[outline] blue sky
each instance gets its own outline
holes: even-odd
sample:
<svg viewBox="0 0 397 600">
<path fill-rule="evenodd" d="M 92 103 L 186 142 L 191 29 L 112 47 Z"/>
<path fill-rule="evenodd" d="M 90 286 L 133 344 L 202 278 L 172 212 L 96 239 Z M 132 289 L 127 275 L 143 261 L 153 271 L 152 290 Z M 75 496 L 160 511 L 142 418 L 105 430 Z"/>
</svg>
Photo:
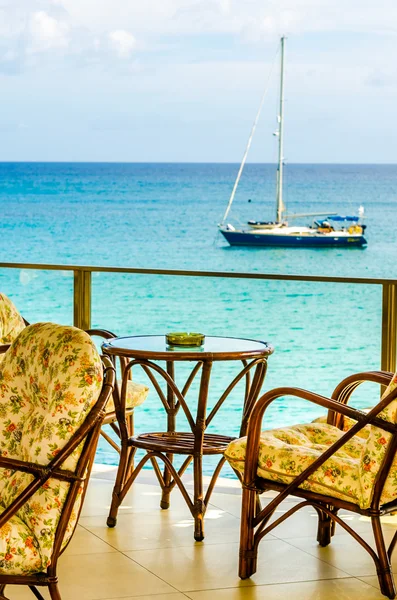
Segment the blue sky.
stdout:
<svg viewBox="0 0 397 600">
<path fill-rule="evenodd" d="M 285 145 L 286 159 L 291 162 L 397 162 L 397 3 L 393 0 L 361 1 L 349 0 L 0 0 L 0 75 L 1 97 L 0 128 L 0 160 L 185 161 L 240 162 L 258 105 L 275 56 L 280 34 L 287 34 Z M 276 160 L 276 147 L 272 133 L 276 127 L 278 72 L 274 73 L 249 159 L 256 162 Z"/>
</svg>

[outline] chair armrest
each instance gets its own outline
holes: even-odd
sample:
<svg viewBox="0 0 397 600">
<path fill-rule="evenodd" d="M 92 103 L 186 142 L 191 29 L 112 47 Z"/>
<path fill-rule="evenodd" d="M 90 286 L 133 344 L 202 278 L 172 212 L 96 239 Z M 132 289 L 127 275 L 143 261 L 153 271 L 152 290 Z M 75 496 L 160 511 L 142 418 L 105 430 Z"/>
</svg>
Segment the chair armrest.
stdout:
<svg viewBox="0 0 397 600">
<path fill-rule="evenodd" d="M 348 403 L 353 392 L 356 390 L 358 386 L 365 382 L 373 382 L 383 386 L 388 386 L 395 373 L 383 371 L 368 371 L 354 374 L 346 378 L 339 383 L 334 390 L 331 397 L 338 402 L 344 404 Z M 327 420 L 328 423 L 343 428 L 343 416 L 338 416 L 336 412 L 332 410 L 329 410 Z"/>
<path fill-rule="evenodd" d="M 388 386 L 395 373 L 383 371 L 371 371 L 369 372 L 363 372 L 354 374 L 346 378 L 339 383 L 332 394 L 332 399 L 333 399 L 339 402 L 347 403 L 354 390 L 361 384 L 367 381 L 373 382 L 381 385 Z"/>
<path fill-rule="evenodd" d="M 84 331 L 91 336 L 95 336 L 102 337 L 105 339 L 111 339 L 117 337 L 114 333 L 108 330 L 102 329 L 89 329 Z"/>
</svg>

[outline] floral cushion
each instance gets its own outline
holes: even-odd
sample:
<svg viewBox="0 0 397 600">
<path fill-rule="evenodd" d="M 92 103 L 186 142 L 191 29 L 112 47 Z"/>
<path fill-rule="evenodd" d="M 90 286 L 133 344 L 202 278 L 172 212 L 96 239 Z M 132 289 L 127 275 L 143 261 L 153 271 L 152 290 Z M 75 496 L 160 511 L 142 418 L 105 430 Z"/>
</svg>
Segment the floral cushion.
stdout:
<svg viewBox="0 0 397 600">
<path fill-rule="evenodd" d="M 311 464 L 330 446 L 343 436 L 343 432 L 334 426 L 324 423 L 301 425 L 261 432 L 257 475 L 263 478 L 288 484 L 300 473 Z M 364 442 L 361 438 L 354 437 L 339 450 L 305 481 L 300 487 L 314 492 L 325 494 L 358 504 L 360 496 L 359 467 L 361 454 Z M 232 441 L 225 452 L 225 456 L 232 467 L 241 472 L 244 471 L 246 448 L 246 437 Z"/>
<path fill-rule="evenodd" d="M 391 434 L 375 426 L 370 426 L 370 433 L 362 452 L 360 464 L 360 476 L 362 487 L 363 504 L 369 506 L 372 499 L 375 479 L 386 453 L 387 446 L 391 438 Z M 397 457 L 395 456 L 382 493 L 381 503 L 389 502 L 397 498 Z M 393 400 L 378 416 L 389 422 L 397 423 L 397 400 Z M 397 374 L 395 374 L 381 399 L 383 399 L 397 387 Z"/>
<path fill-rule="evenodd" d="M 43 561 L 39 543 L 28 526 L 15 514 L 0 530 L 0 573 L 10 575 L 15 575 L 43 571 L 42 567 Z M 0 512 L 4 512 L 4 507 L 0 507 Z"/>
<path fill-rule="evenodd" d="M 357 504 L 363 509 L 370 507 L 374 489 L 375 480 L 384 459 L 391 435 L 378 427 L 369 424 L 361 436 L 355 436 L 343 446 L 302 484 L 301 488 L 351 501 Z M 306 468 L 331 445 L 345 433 L 334 426 L 326 424 L 324 417 L 308 424 L 261 432 L 257 475 L 265 479 L 288 483 Z M 243 473 L 246 453 L 246 437 L 230 443 L 225 453 L 227 460 L 237 470 Z M 384 504 L 397 498 L 397 454 L 392 464 L 381 495 L 380 504 Z M 391 402 L 378 416 L 390 422 L 397 423 L 397 399 Z M 382 399 L 397 387 L 397 374 L 395 374 Z M 345 418 L 344 430 L 348 430 L 355 421 Z"/>
<path fill-rule="evenodd" d="M 25 328 L 19 335 L 0 363 L 0 455 L 46 465 L 56 456 L 83 422 L 98 398 L 102 387 L 102 367 L 99 355 L 90 337 L 80 329 L 47 323 L 39 323 Z M 26 526 L 36 552 L 35 558 L 30 552 L 28 561 L 20 561 L 21 547 L 15 543 L 2 562 L 0 545 L 0 570 L 9 573 L 10 562 L 14 573 L 27 573 L 45 570 L 50 563 L 56 529 L 69 488 L 69 483 L 51 479 L 22 506 L 16 515 Z M 5 509 L 33 478 L 30 474 L 0 468 L 0 511 Z M 65 545 L 74 529 L 81 500 L 81 493 L 76 502 L 64 541 Z M 62 464 L 63 468 L 74 470 L 81 452 L 81 446 Z M 18 534 L 26 543 L 25 530 Z"/>
<path fill-rule="evenodd" d="M 148 387 L 142 384 L 129 380 L 127 384 L 126 409 L 127 408 L 131 409 L 141 405 L 146 399 L 149 391 Z M 113 397 L 111 397 L 108 402 L 106 409 L 107 413 L 114 412 L 115 409 Z M 120 390 L 121 388 L 121 380 L 118 383 Z"/>
<path fill-rule="evenodd" d="M 343 422 L 343 428 L 342 428 L 345 433 L 347 431 L 358 422 L 344 415 Z M 356 436 L 367 440 L 370 433 L 370 425 L 367 425 L 357 433 Z M 327 423 L 327 416 L 322 416 L 317 418 L 312 421 L 314 423 Z M 363 409 L 363 412 L 367 412 L 371 409 Z"/>
<path fill-rule="evenodd" d="M 22 318 L 12 301 L 4 294 L 0 292 L 0 344 L 10 344 L 25 327 L 25 324 Z"/>
</svg>

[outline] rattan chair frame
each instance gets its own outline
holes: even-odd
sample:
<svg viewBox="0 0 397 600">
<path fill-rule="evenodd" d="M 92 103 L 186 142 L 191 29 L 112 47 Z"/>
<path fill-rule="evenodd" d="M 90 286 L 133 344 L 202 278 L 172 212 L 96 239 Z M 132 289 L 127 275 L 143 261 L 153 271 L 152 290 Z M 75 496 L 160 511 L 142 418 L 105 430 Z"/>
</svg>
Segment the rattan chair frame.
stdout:
<svg viewBox="0 0 397 600">
<path fill-rule="evenodd" d="M 102 423 L 105 416 L 106 404 L 113 391 L 115 383 L 115 371 L 112 363 L 108 357 L 102 357 L 103 367 L 103 383 L 101 392 L 97 401 L 82 424 L 60 452 L 47 464 L 38 464 L 0 456 L 0 468 L 6 468 L 31 474 L 34 478 L 30 484 L 19 494 L 0 516 L 0 529 L 21 508 L 32 495 L 50 479 L 70 482 L 70 487 L 56 531 L 51 563 L 46 572 L 28 575 L 8 575 L 0 573 L 0 600 L 6 600 L 5 589 L 7 585 L 25 585 L 30 588 L 34 596 L 40 600 L 45 600 L 37 588 L 44 586 L 48 587 L 51 600 L 62 600 L 58 585 L 57 567 L 58 559 L 68 546 L 73 534 L 70 537 L 68 543 L 62 546 L 69 521 L 82 483 L 84 483 L 84 488 L 78 514 L 78 518 L 82 508 L 93 463 Z M 63 469 L 62 465 L 80 444 L 84 444 L 75 471 Z"/>
<path fill-rule="evenodd" d="M 134 407 L 130 408 L 124 405 L 123 411 L 123 415 L 117 414 L 115 397 L 117 393 L 117 379 L 113 391 L 114 406 L 115 408 L 112 412 L 107 412 L 102 425 L 109 425 L 118 437 L 118 443 L 101 427 L 100 434 L 119 455 L 119 463 L 117 468 L 116 479 L 117 480 L 122 469 L 128 458 L 129 450 L 127 446 L 123 441 L 123 435 L 122 430 L 126 428 L 128 438 L 134 435 Z M 90 329 L 85 331 L 92 337 L 98 337 L 107 340 L 117 337 L 114 333 L 108 330 L 100 329 Z M 118 357 L 122 377 L 129 361 L 123 357 Z M 126 474 L 128 476 L 132 473 L 134 466 L 131 461 Z M 109 356 L 109 358 L 112 362 L 116 370 L 117 357 Z M 132 373 L 129 369 L 127 379 L 132 380 Z M 114 495 L 116 487 L 114 486 L 112 497 Z"/>
<path fill-rule="evenodd" d="M 375 371 L 355 374 L 343 380 L 335 389 L 331 399 L 299 388 L 277 388 L 266 393 L 259 399 L 254 408 L 248 426 L 245 466 L 242 484 L 243 488 L 241 519 L 239 565 L 239 576 L 243 579 L 248 578 L 256 572 L 258 547 L 261 540 L 277 526 L 302 507 L 310 505 L 315 509 L 318 515 L 317 540 L 321 546 L 326 546 L 330 543 L 337 523 L 346 531 L 369 553 L 375 564 L 381 591 L 386 597 L 395 598 L 396 592 L 391 566 L 391 556 L 397 541 L 397 531 L 388 547 L 385 542 L 380 517 L 397 509 L 397 499 L 385 505 L 380 504 L 381 495 L 397 449 L 397 425 L 384 420 L 377 415 L 389 404 L 397 398 L 397 389 L 392 391 L 367 413 L 346 406 L 354 390 L 365 381 L 374 382 L 386 387 L 393 377 L 392 373 Z M 259 477 L 257 471 L 262 420 L 266 410 L 273 401 L 284 396 L 291 396 L 303 399 L 328 409 L 328 423 L 335 425 L 342 429 L 344 415 L 354 420 L 355 424 L 289 484 L 283 484 Z M 302 483 L 340 448 L 369 423 L 391 434 L 390 441 L 383 461 L 376 476 L 373 495 L 369 509 L 362 509 L 356 504 L 333 497 L 305 490 L 299 487 Z M 370 518 L 375 541 L 376 551 L 337 514 L 339 509 L 345 509 Z M 279 504 L 290 495 L 304 499 L 270 523 L 272 517 Z M 277 491 L 278 495 L 274 498 L 262 509 L 258 508 L 258 495 L 269 490 Z"/>
<path fill-rule="evenodd" d="M 119 444 L 101 427 L 100 434 L 106 441 L 119 455 L 119 459 L 118 470 L 116 476 L 117 481 L 119 473 L 127 458 L 128 452 L 128 448 L 123 441 L 123 437 L 120 426 L 120 420 L 115 411 L 107 412 L 103 420 L 103 425 L 109 425 L 119 439 Z M 124 407 L 123 428 L 126 428 L 128 437 L 132 437 L 134 433 L 134 408 Z M 105 340 L 108 340 L 116 337 L 116 334 L 106 329 L 93 328 L 84 331 L 91 337 L 99 337 Z M 128 362 L 124 357 L 119 357 L 119 362 L 122 375 Z M 11 344 L 0 345 L 0 354 L 5 353 Z M 131 475 L 134 467 L 133 462 L 131 462 L 127 471 L 126 476 Z M 116 370 L 116 361 L 115 357 L 109 357 L 113 364 Z M 29 326 L 31 324 L 22 316 L 25 326 Z M 129 372 L 129 380 L 133 375 Z"/>
</svg>

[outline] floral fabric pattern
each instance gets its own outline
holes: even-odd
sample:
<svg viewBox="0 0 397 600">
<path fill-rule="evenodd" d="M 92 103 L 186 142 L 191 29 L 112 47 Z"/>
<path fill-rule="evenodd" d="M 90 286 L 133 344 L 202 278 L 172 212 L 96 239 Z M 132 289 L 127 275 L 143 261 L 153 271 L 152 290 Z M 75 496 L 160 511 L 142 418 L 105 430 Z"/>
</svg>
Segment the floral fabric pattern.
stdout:
<svg viewBox="0 0 397 600">
<path fill-rule="evenodd" d="M 98 398 L 102 387 L 102 364 L 96 349 L 89 335 L 74 327 L 66 327 L 49 323 L 39 323 L 25 328 L 16 339 L 0 363 L 0 454 L 4 456 L 46 465 L 59 453 L 83 422 Z M 27 501 L 17 513 L 13 523 L 9 522 L 0 531 L 0 573 L 23 574 L 45 570 L 50 563 L 56 530 L 69 489 L 69 483 L 50 479 Z M 0 512 L 4 510 L 33 479 L 32 475 L 8 469 L 0 469 Z M 81 494 L 76 501 L 73 514 L 64 541 L 65 545 L 73 532 L 81 499 Z M 81 446 L 63 463 L 62 468 L 74 470 L 81 452 Z M 11 546 L 7 546 L 9 537 L 4 528 L 14 526 Z"/>
<path fill-rule="evenodd" d="M 15 514 L 0 530 L 0 573 L 7 574 L 17 574 L 29 572 L 38 572 L 42 571 L 43 560 L 39 545 L 28 526 Z M 0 512 L 4 511 L 4 507 L 0 507 Z"/>
<path fill-rule="evenodd" d="M 257 474 L 260 477 L 287 484 L 314 462 L 318 457 L 342 436 L 343 432 L 334 426 L 323 423 L 315 423 L 265 431 L 261 433 Z M 301 488 L 315 492 L 330 495 L 352 502 L 358 502 L 360 494 L 360 484 L 358 475 L 361 452 L 364 441 L 359 438 L 353 438 L 343 446 L 302 484 Z M 246 447 L 246 437 L 231 442 L 225 452 L 225 456 L 232 467 L 241 472 L 244 470 Z"/>
<path fill-rule="evenodd" d="M 0 292 L 0 344 L 10 344 L 25 327 L 25 324 L 22 317 L 10 299 L 4 294 Z"/>
<path fill-rule="evenodd" d="M 18 335 L 25 327 L 25 322 L 15 306 L 9 298 L 4 294 L 0 292 L 0 344 L 11 344 Z M 132 409 L 138 407 L 146 400 L 149 390 L 148 386 L 132 381 L 128 381 L 126 404 L 126 408 Z M 110 413 L 115 411 L 113 396 L 111 397 L 107 405 L 107 412 Z M 0 353 L 0 361 L 4 355 Z M 119 385 L 121 390 L 121 381 Z"/>
<path fill-rule="evenodd" d="M 301 488 L 343 499 L 357 504 L 363 509 L 370 508 L 376 477 L 385 457 L 391 434 L 373 425 L 368 425 L 346 443 L 302 483 Z M 259 477 L 283 483 L 289 483 L 316 460 L 325 450 L 339 439 L 356 421 L 345 417 L 343 431 L 326 423 L 326 417 L 320 417 L 310 424 L 261 432 L 257 473 Z M 243 473 L 246 453 L 246 438 L 241 438 L 230 443 L 225 453 L 226 458 L 233 468 Z M 397 498 L 397 454 L 392 464 L 381 495 L 380 504 L 384 504 Z M 397 423 L 397 398 L 377 415 L 388 422 Z M 382 397 L 382 400 L 397 387 L 397 375 L 396 373 Z"/>
<path fill-rule="evenodd" d="M 373 494 L 375 481 L 377 474 L 385 456 L 388 445 L 392 436 L 391 434 L 375 426 L 371 426 L 369 436 L 366 444 L 362 451 L 360 469 L 360 476 L 362 488 L 362 501 L 364 506 L 369 506 L 371 502 Z M 381 503 L 385 503 L 389 502 L 397 497 L 397 457 L 395 456 L 388 476 L 385 483 L 381 497 Z M 397 400 L 393 400 L 377 416 L 392 423 L 397 423 Z M 382 396 L 382 400 L 397 387 L 397 372 Z"/>
<path fill-rule="evenodd" d="M 126 408 L 130 409 L 135 408 L 139 406 L 146 400 L 149 390 L 149 388 L 143 384 L 141 384 L 131 380 L 127 381 Z M 113 412 L 115 408 L 113 396 L 108 401 L 106 409 L 107 413 Z M 118 384 L 120 391 L 121 389 L 122 381 L 119 381 Z"/>
<path fill-rule="evenodd" d="M 356 421 L 344 415 L 343 422 L 343 426 L 342 430 L 345 432 L 349 430 L 352 426 L 356 424 Z M 367 425 L 355 435 L 364 439 L 368 439 L 370 432 L 370 425 Z M 317 418 L 312 421 L 314 423 L 327 423 L 327 416 L 322 416 Z M 370 409 L 363 409 L 363 412 L 369 412 Z"/>
</svg>

